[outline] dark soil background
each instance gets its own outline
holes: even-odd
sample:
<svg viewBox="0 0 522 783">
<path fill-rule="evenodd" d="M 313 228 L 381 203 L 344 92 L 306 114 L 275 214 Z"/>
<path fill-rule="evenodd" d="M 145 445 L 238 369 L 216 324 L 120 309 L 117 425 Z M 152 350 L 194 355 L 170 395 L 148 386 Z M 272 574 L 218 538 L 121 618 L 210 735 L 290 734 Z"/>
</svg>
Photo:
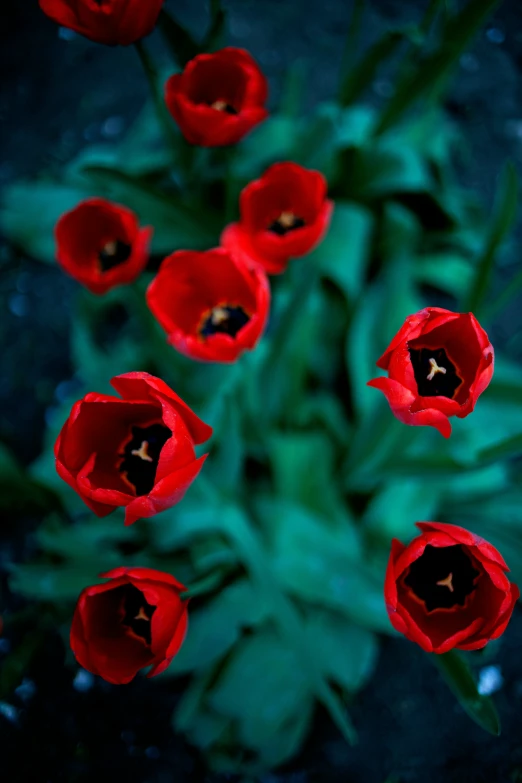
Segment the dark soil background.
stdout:
<svg viewBox="0 0 522 783">
<path fill-rule="evenodd" d="M 350 710 L 361 737 L 358 747 L 348 749 L 326 715 L 319 710 L 306 749 L 287 769 L 263 777 L 264 783 L 306 783 L 314 781 L 359 783 L 522 782 L 522 611 L 517 609 L 508 632 L 487 661 L 477 654 L 477 667 L 494 662 L 505 680 L 496 698 L 503 725 L 501 738 L 489 737 L 469 721 L 441 681 L 430 661 L 413 645 L 401 639 L 384 639 L 375 678 L 354 702 Z M 123 689 L 64 666 L 65 651 L 61 640 L 50 632 L 19 689 L 0 705 L 0 764 L 9 782 L 78 783 L 117 776 L 131 783 L 177 783 L 233 779 L 206 773 L 202 759 L 170 728 L 170 716 L 184 682 L 137 680 Z M 147 87 L 133 49 L 103 48 L 59 29 L 39 11 L 36 0 L 2 3 L 0 18 L 0 188 L 18 178 L 55 170 L 87 143 L 119 138 L 146 99 Z M 72 374 L 69 358 L 69 325 L 76 285 L 57 269 L 21 256 L 0 239 L 0 440 L 9 444 L 24 464 L 30 462 L 41 450 L 46 411 L 62 396 Z M 461 175 L 464 186 L 475 190 L 489 210 L 501 167 L 509 156 L 522 174 L 522 17 L 520 0 L 504 0 L 470 51 L 462 57 L 445 106 L 466 137 L 468 162 Z M 223 0 L 229 11 L 230 43 L 250 49 L 271 81 L 274 105 L 288 64 L 303 57 L 308 67 L 306 106 L 334 96 L 351 3 L 344 0 Z M 363 45 L 390 27 L 416 19 L 427 3 L 419 0 L 372 0 L 363 31 Z M 6 519 L 0 530 L 0 564 L 27 557 L 38 518 Z M 207 24 L 201 0 L 176 0 L 169 8 L 195 32 Z M 496 344 L 508 341 L 522 328 L 520 306 L 500 319 Z M 21 604 L 9 591 L 5 574 L 0 572 L 2 602 L 0 612 L 16 610 Z M 0 664 L 7 653 L 29 629 L 22 627 L 0 638 Z M 385 73 L 377 79 L 369 99 L 377 101 L 390 88 Z M 498 277 L 497 286 L 513 273 L 517 258 L 510 257 Z"/>
</svg>

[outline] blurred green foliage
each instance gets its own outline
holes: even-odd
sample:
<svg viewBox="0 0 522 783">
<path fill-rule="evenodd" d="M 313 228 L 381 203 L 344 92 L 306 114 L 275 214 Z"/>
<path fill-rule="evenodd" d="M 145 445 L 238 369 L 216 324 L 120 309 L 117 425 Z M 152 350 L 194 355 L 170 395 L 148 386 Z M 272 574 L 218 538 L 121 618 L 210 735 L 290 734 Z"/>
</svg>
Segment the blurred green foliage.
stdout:
<svg viewBox="0 0 522 783">
<path fill-rule="evenodd" d="M 348 740 L 355 738 L 345 705 L 370 677 L 377 657 L 377 633 L 391 633 L 381 591 L 392 536 L 407 540 L 415 535 L 414 521 L 432 519 L 460 524 L 485 537 L 506 554 L 515 581 L 522 581 L 522 391 L 522 369 L 506 356 L 498 355 L 493 381 L 470 417 L 456 422 L 450 441 L 429 429 L 408 427 L 394 419 L 382 397 L 365 386 L 375 374 L 375 362 L 409 313 L 440 302 L 457 311 L 472 307 L 488 328 L 487 292 L 494 261 L 516 214 L 516 177 L 508 165 L 493 218 L 487 220 L 475 197 L 458 186 L 452 163 L 462 141 L 437 101 L 456 61 L 496 3 L 474 0 L 455 16 L 434 0 L 418 27 L 390 31 L 356 62 L 346 62 L 339 101 L 320 104 L 312 116 L 300 116 L 299 73 L 292 71 L 280 109 L 236 148 L 230 161 L 218 151 L 190 149 L 179 135 L 173 152 L 151 107 L 147 105 L 121 144 L 89 147 L 63 169 L 61 180 L 17 183 L 7 190 L 0 212 L 0 225 L 11 241 L 35 258 L 54 263 L 53 227 L 58 217 L 88 195 L 103 195 L 127 205 L 155 229 L 152 252 L 159 256 L 180 248 L 213 247 L 242 187 L 275 161 L 289 159 L 325 172 L 336 207 L 331 227 L 321 246 L 273 282 L 273 306 L 268 332 L 257 350 L 231 366 L 202 366 L 173 352 L 146 307 L 143 293 L 151 275 L 99 298 L 80 292 L 72 326 L 72 357 L 85 391 L 110 392 L 110 377 L 130 370 L 145 370 L 164 378 L 214 430 L 211 454 L 202 474 L 179 506 L 125 529 L 119 512 L 104 520 L 95 519 L 55 473 L 52 445 L 78 394 L 55 409 L 43 454 L 26 474 L 1 450 L 0 496 L 18 513 L 18 502 L 45 517 L 36 537 L 41 554 L 37 562 L 11 565 L 11 588 L 30 599 L 57 605 L 59 622 L 67 623 L 77 593 L 103 571 L 120 564 L 148 566 L 171 572 L 187 585 L 214 574 L 216 588 L 191 603 L 190 629 L 185 645 L 163 677 L 192 673 L 192 680 L 174 716 L 174 726 L 204 751 L 215 770 L 255 772 L 282 763 L 298 750 L 309 728 L 316 699 L 325 705 Z M 490 701 L 478 699 L 466 664 L 446 658 L 446 675 L 468 711 L 492 732 L 498 729 Z M 393 97 L 381 111 L 355 104 L 389 55 L 401 53 Z M 162 24 L 180 66 L 200 47 L 171 19 Z M 224 24 L 219 3 L 213 3 L 212 37 Z"/>
</svg>

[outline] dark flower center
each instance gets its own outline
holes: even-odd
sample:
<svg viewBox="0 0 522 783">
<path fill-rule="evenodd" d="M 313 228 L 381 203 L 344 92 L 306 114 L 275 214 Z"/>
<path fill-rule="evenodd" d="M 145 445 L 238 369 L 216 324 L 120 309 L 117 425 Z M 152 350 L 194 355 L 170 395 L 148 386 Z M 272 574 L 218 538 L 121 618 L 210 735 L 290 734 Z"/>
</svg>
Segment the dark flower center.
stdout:
<svg viewBox="0 0 522 783">
<path fill-rule="evenodd" d="M 456 391 L 463 381 L 459 376 L 456 369 L 443 348 L 421 348 L 417 349 L 409 348 L 409 352 L 419 395 L 424 397 L 435 396 L 443 396 L 453 400 Z"/>
<path fill-rule="evenodd" d="M 283 211 L 275 221 L 269 226 L 268 230 L 280 236 L 284 235 L 290 231 L 303 227 L 305 223 L 303 219 L 297 216 L 292 211 Z"/>
<path fill-rule="evenodd" d="M 225 101 L 221 100 L 217 100 L 210 104 L 210 107 L 218 111 L 237 116 L 238 112 L 235 107 Z"/>
<path fill-rule="evenodd" d="M 428 612 L 438 609 L 449 609 L 457 605 L 464 606 L 467 598 L 476 588 L 475 582 L 481 573 L 474 568 L 471 560 L 461 545 L 438 547 L 427 545 L 422 555 L 410 565 L 407 575 L 404 579 L 404 583 L 425 605 Z"/>
<path fill-rule="evenodd" d="M 240 305 L 233 305 L 223 304 L 215 307 L 209 312 L 204 315 L 199 332 L 203 337 L 207 337 L 217 333 L 222 333 L 235 337 L 241 328 L 247 324 L 250 319 L 250 317 Z"/>
<path fill-rule="evenodd" d="M 148 604 L 142 592 L 133 585 L 129 584 L 123 586 L 121 589 L 123 593 L 123 606 L 124 615 L 121 621 L 122 625 L 129 629 L 130 634 L 138 637 L 144 640 L 149 647 L 151 643 L 151 618 L 157 607 Z"/>
<path fill-rule="evenodd" d="M 122 455 L 122 461 L 119 466 L 120 472 L 125 475 L 127 481 L 134 486 L 137 496 L 146 495 L 153 489 L 154 485 L 159 458 L 163 447 L 172 434 L 171 430 L 163 424 L 157 423 L 144 427 L 132 426 L 132 437 L 126 444 Z"/>
<path fill-rule="evenodd" d="M 127 261 L 131 254 L 132 246 L 119 240 L 111 240 L 105 244 L 98 254 L 98 257 L 102 272 L 106 272 L 115 267 Z"/>
</svg>

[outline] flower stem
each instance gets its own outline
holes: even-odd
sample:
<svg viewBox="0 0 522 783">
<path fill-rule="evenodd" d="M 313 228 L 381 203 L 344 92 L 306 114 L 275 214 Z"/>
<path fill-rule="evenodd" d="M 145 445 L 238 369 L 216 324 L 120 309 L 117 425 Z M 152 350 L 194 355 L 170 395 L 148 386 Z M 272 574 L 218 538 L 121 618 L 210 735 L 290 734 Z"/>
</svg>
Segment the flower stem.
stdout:
<svg viewBox="0 0 522 783">
<path fill-rule="evenodd" d="M 178 139 L 173 127 L 172 122 L 165 105 L 158 72 L 142 41 L 135 42 L 134 46 L 139 58 L 148 83 L 158 119 L 163 131 L 166 143 L 176 157 L 178 148 Z"/>
<path fill-rule="evenodd" d="M 500 721 L 493 700 L 488 696 L 480 695 L 472 673 L 463 655 L 456 650 L 451 650 L 443 654 L 430 654 L 432 661 L 438 668 L 446 683 L 470 718 L 486 731 L 497 737 L 500 733 Z"/>
</svg>

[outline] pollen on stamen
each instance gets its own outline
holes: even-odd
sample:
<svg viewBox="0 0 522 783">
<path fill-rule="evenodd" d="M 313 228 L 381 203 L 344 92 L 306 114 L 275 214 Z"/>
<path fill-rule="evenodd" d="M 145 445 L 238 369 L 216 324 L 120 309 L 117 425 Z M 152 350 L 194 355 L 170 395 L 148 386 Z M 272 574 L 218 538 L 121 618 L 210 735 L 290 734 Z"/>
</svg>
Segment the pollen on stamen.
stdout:
<svg viewBox="0 0 522 783">
<path fill-rule="evenodd" d="M 453 573 L 450 572 L 448 576 L 444 579 L 440 580 L 436 582 L 437 586 L 440 586 L 447 587 L 452 594 L 454 592 L 454 588 L 452 582 L 453 577 Z"/>
<path fill-rule="evenodd" d="M 225 308 L 218 306 L 212 310 L 211 317 L 211 321 L 213 325 L 217 325 L 223 323 L 229 318 L 229 314 Z"/>
<path fill-rule="evenodd" d="M 134 456 L 136 456 L 143 460 L 147 462 L 153 462 L 153 458 L 147 453 L 148 447 L 148 441 L 144 440 L 146 441 L 142 441 L 140 448 L 132 450 L 131 453 Z"/>
<path fill-rule="evenodd" d="M 278 220 L 279 224 L 285 228 L 290 228 L 295 224 L 296 217 L 291 211 L 284 212 L 279 215 Z"/>
<path fill-rule="evenodd" d="M 140 606 L 140 608 L 138 614 L 133 618 L 136 620 L 141 620 L 150 621 L 150 619 L 147 615 L 143 606 Z"/>
<path fill-rule="evenodd" d="M 210 104 L 210 107 L 218 111 L 223 112 L 229 114 L 238 114 L 237 110 L 230 104 L 225 101 L 221 100 L 217 100 Z"/>
<path fill-rule="evenodd" d="M 432 380 L 437 373 L 447 374 L 445 373 L 447 372 L 446 368 L 438 366 L 435 358 L 429 358 L 429 362 L 431 370 L 427 377 L 427 380 Z"/>
<path fill-rule="evenodd" d="M 103 246 L 102 251 L 105 255 L 109 256 L 113 256 L 116 254 L 118 245 L 116 240 L 112 240 L 108 242 Z"/>
</svg>

